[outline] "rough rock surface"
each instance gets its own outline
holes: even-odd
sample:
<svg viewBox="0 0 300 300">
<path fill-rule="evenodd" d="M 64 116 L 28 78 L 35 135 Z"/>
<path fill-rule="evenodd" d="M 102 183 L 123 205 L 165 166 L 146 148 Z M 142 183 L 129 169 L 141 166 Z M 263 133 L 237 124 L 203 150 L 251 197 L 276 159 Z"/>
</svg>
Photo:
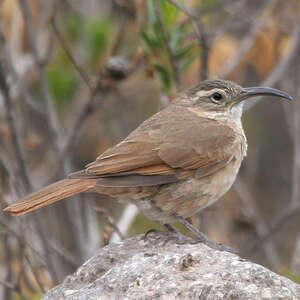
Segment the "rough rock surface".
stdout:
<svg viewBox="0 0 300 300">
<path fill-rule="evenodd" d="M 64 282 L 51 290 L 44 296 L 43 300 L 58 299 L 78 300 L 103 299 L 137 299 L 141 300 L 156 299 L 195 299 L 210 300 L 227 299 L 236 300 L 241 299 L 245 300 L 268 299 L 277 300 L 300 299 L 300 286 L 284 277 L 280 276 L 261 266 L 243 259 L 236 255 L 211 249 L 200 243 L 195 244 L 189 243 L 180 244 L 171 232 L 150 234 L 147 239 L 142 236 L 131 238 L 119 243 L 110 245 L 100 249 L 98 253 L 81 266 L 74 274 L 67 277 Z"/>
</svg>

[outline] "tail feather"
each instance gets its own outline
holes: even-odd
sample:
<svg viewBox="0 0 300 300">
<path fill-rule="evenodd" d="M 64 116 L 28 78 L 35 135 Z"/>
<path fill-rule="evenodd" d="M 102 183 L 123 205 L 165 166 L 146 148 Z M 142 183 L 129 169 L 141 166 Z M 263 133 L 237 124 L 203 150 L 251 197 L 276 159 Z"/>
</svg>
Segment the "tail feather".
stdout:
<svg viewBox="0 0 300 300">
<path fill-rule="evenodd" d="M 47 186 L 38 191 L 31 194 L 22 199 L 17 202 L 12 204 L 4 209 L 4 211 L 10 212 L 14 215 L 21 215 L 26 213 L 37 209 L 55 202 L 78 193 L 85 191 L 94 186 L 98 179 L 92 178 L 88 178 L 86 179 L 64 179 Z"/>
</svg>

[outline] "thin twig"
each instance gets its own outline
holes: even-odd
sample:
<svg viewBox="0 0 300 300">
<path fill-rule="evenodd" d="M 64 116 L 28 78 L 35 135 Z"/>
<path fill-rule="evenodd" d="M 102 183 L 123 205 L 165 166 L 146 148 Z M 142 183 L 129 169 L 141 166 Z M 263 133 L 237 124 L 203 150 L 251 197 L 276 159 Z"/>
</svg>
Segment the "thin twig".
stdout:
<svg viewBox="0 0 300 300">
<path fill-rule="evenodd" d="M 41 282 L 39 274 L 37 273 L 28 256 L 28 255 L 25 254 L 24 259 L 25 257 L 25 260 L 29 266 L 32 272 L 32 274 L 35 280 L 38 285 L 41 292 L 45 293 L 46 291 L 46 289 L 43 283 Z"/>
<path fill-rule="evenodd" d="M 6 155 L 5 155 L 1 149 L 0 150 L 0 165 L 7 173 L 11 178 L 13 176 L 13 172 L 11 164 L 9 164 L 9 160 Z"/>
<path fill-rule="evenodd" d="M 207 33 L 205 31 L 203 24 L 198 21 L 194 20 L 192 21 L 197 38 L 199 42 L 199 46 L 200 46 L 202 51 L 201 54 L 201 59 L 200 76 L 200 80 L 205 80 L 208 78 L 209 72 L 208 68 L 210 49 L 210 45 Z"/>
<path fill-rule="evenodd" d="M 52 249 L 53 250 L 68 262 L 71 266 L 75 268 L 78 267 L 78 261 L 74 255 L 71 252 L 61 245 L 59 245 L 58 241 L 49 240 L 49 245 Z"/>
<path fill-rule="evenodd" d="M 12 138 L 13 146 L 17 163 L 17 171 L 18 169 L 17 177 L 21 179 L 26 193 L 30 193 L 33 189 L 33 187 L 29 177 L 25 162 L 24 151 L 21 135 L 21 131 L 17 127 L 17 121 L 14 114 L 12 107 L 12 101 L 10 95 L 9 88 L 7 84 L 6 79 L 4 75 L 3 65 L 0 65 L 0 88 L 2 92 L 4 100 L 8 122 L 11 133 Z M 39 231 L 39 234 L 44 246 L 45 252 L 49 254 L 47 244 L 46 235 L 41 231 L 42 229 L 38 221 L 40 217 L 33 220 L 37 223 L 37 231 Z M 50 260 L 50 255 L 47 255 L 46 259 L 49 260 L 47 263 L 48 268 L 51 270 L 53 264 Z M 55 276 L 53 273 L 52 275 L 54 278 Z"/>
<path fill-rule="evenodd" d="M 257 20 L 251 28 L 249 32 L 243 40 L 241 41 L 240 46 L 234 57 L 231 58 L 226 61 L 219 72 L 218 71 L 217 77 L 222 78 L 227 78 L 227 77 L 238 65 L 245 57 L 245 56 L 253 45 L 256 39 L 258 33 L 265 21 L 262 17 L 261 18 Z"/>
<path fill-rule="evenodd" d="M 265 19 L 266 14 L 270 14 L 278 2 L 279 1 L 275 0 L 267 3 L 265 8 L 263 9 L 262 10 L 261 16 L 256 18 L 254 24 L 250 29 L 248 33 L 244 39 L 243 39 L 237 52 L 234 57 L 230 58 L 223 66 L 219 72 L 218 71 L 217 77 L 224 78 L 226 78 L 238 65 L 248 52 L 253 45 L 256 39 L 257 35 L 259 31 L 265 23 Z"/>
<path fill-rule="evenodd" d="M 183 4 L 181 4 L 174 0 L 166 0 L 170 3 L 176 7 L 189 17 L 194 28 L 195 33 L 197 38 L 199 42 L 200 47 L 202 51 L 201 60 L 200 75 L 200 79 L 205 81 L 208 77 L 208 68 L 210 49 L 210 43 L 209 41 L 207 32 L 206 32 L 202 23 L 200 20 L 200 17 L 198 17 L 190 12 Z"/>
<path fill-rule="evenodd" d="M 36 294 L 41 292 L 40 288 L 36 287 L 36 285 L 31 276 L 32 276 L 32 272 L 27 272 L 28 268 L 25 261 L 24 256 L 21 260 L 18 256 L 18 260 L 20 260 L 22 264 L 21 267 L 20 273 L 16 275 L 19 277 L 17 281 L 21 286 L 21 281 L 22 283 L 22 285 L 26 285 L 26 290 L 29 290 Z"/>
<path fill-rule="evenodd" d="M 296 209 L 288 210 L 279 217 L 274 222 L 270 227 L 268 232 L 255 241 L 252 246 L 247 249 L 246 248 L 246 253 L 250 253 L 250 254 L 255 252 L 260 248 L 262 244 L 268 241 L 273 235 L 275 233 L 283 229 L 285 224 L 286 224 L 293 218 L 299 215 L 300 215 L 300 206 Z"/>
<path fill-rule="evenodd" d="M 25 162 L 24 154 L 24 150 L 21 137 L 20 138 L 20 133 L 17 127 L 17 122 L 13 110 L 12 103 L 9 90 L 4 73 L 3 65 L 0 62 L 0 89 L 3 95 L 7 118 L 10 131 L 12 137 L 13 149 L 15 153 L 15 157 L 18 164 L 17 169 L 18 167 L 18 174 L 20 178 L 24 184 L 24 187 L 28 193 L 32 190 L 32 185 L 29 178 L 28 173 Z"/>
<path fill-rule="evenodd" d="M 72 63 L 74 67 L 80 76 L 89 88 L 90 89 L 92 89 L 92 85 L 91 85 L 89 77 L 87 74 L 76 61 L 65 41 L 65 40 L 62 35 L 58 29 L 58 28 L 56 24 L 55 17 L 54 15 L 50 22 L 54 33 L 61 46 L 65 52 Z"/>
<path fill-rule="evenodd" d="M 128 19 L 127 15 L 122 15 L 119 22 L 119 29 L 117 33 L 116 37 L 113 44 L 111 48 L 110 55 L 113 56 L 117 55 L 120 47 L 121 46 L 125 36 L 124 33 L 125 32 L 127 17 Z"/>
<path fill-rule="evenodd" d="M 6 62 L 10 71 L 10 75 L 11 74 L 13 78 L 12 82 L 15 84 L 11 88 L 12 91 L 17 90 L 17 95 L 13 96 L 17 98 L 20 95 L 22 95 L 22 99 L 24 99 L 24 102 L 34 111 L 41 115 L 45 114 L 44 108 L 37 103 L 39 102 L 34 101 L 30 91 L 29 90 L 26 86 L 21 79 L 21 77 L 16 70 L 12 61 L 9 49 L 7 48 L 8 43 L 3 32 L 2 24 L 0 24 L 0 39 L 2 43 L 3 41 L 3 47 L 5 51 Z"/>
<path fill-rule="evenodd" d="M 4 286 L 8 287 L 10 289 L 14 289 L 14 284 L 10 282 L 0 278 L 0 284 L 2 284 Z"/>
<path fill-rule="evenodd" d="M 293 152 L 294 150 L 293 157 L 293 168 L 292 191 L 291 200 L 289 205 L 290 209 L 294 209 L 300 206 L 300 145 L 300 102 L 296 101 L 295 105 L 296 107 L 294 110 L 293 139 L 294 143 Z M 300 64 L 300 59 L 298 55 L 296 62 L 294 66 L 294 78 L 293 82 L 294 88 L 294 93 L 295 99 L 299 100 L 300 91 L 299 87 L 300 79 L 300 70 L 299 72 Z M 300 237 L 298 232 L 296 245 L 293 254 L 291 262 L 291 269 L 294 270 L 299 269 L 300 247 Z"/>
<path fill-rule="evenodd" d="M 269 86 L 271 87 L 276 85 L 281 79 L 285 74 L 286 71 L 291 64 L 298 53 L 299 53 L 300 49 L 300 28 L 299 24 L 295 24 L 295 26 L 294 30 L 292 34 L 290 45 L 285 56 L 282 58 L 273 71 L 262 83 L 261 85 L 264 86 Z M 255 105 L 262 97 L 257 97 L 256 99 L 252 101 L 247 103 L 245 106 L 245 110 L 247 110 Z M 299 17 L 300 19 L 300 15 L 299 13 Z"/>
<path fill-rule="evenodd" d="M 4 225 L 5 230 L 11 234 L 17 239 L 19 240 L 24 238 L 24 235 L 21 235 L 15 231 L 15 230 L 11 228 L 7 222 L 3 221 L 3 219 L 0 219 L 0 223 L 3 227 Z M 47 267 L 47 265 L 44 260 L 44 257 L 40 254 L 38 250 L 37 250 L 29 243 L 24 239 L 24 244 L 36 254 L 40 259 L 43 264 L 44 267 Z"/>
<path fill-rule="evenodd" d="M 268 86 L 273 86 L 277 84 L 283 76 L 284 76 L 285 72 L 299 52 L 300 48 L 300 28 L 299 24 L 300 10 L 300 6 L 295 19 L 296 19 L 295 26 L 294 30 L 292 34 L 292 41 L 290 42 L 290 46 L 284 58 L 280 61 L 275 69 L 267 79 L 262 84 Z M 263 235 L 256 241 L 252 247 L 247 250 L 250 254 L 257 250 L 257 248 L 267 241 L 276 231 L 281 230 L 285 223 L 289 221 L 292 217 L 297 216 L 300 212 L 300 205 L 299 200 L 296 206 L 290 205 L 287 210 L 282 213 L 273 223 L 270 227 L 269 231 Z M 247 106 L 246 107 L 247 110 L 255 104 Z"/>
<path fill-rule="evenodd" d="M 113 217 L 109 212 L 108 210 L 103 207 L 94 207 L 94 210 L 99 213 L 103 214 L 107 220 L 110 226 L 113 228 L 120 238 L 122 241 L 125 237 L 124 236 L 121 232 L 116 224 L 116 223 Z"/>
<path fill-rule="evenodd" d="M 20 299 L 26 300 L 30 300 L 23 292 L 20 286 L 18 285 L 16 285 L 10 282 L 8 282 L 5 280 L 0 279 L 0 284 L 9 288 L 14 292 L 20 296 L 22 298 Z"/>
<path fill-rule="evenodd" d="M 4 267 L 5 281 L 7 282 L 11 282 L 12 278 L 12 273 L 13 275 L 12 268 L 12 254 L 11 250 L 9 246 L 9 237 L 8 233 L 4 233 L 4 235 L 2 239 L 3 243 L 4 261 L 5 262 Z M 5 286 L 4 292 L 3 290 L 4 299 L 11 299 L 11 288 L 10 288 L 5 285 L 4 288 Z"/>
<path fill-rule="evenodd" d="M 18 249 L 18 259 L 19 259 L 21 263 L 21 267 L 17 273 L 15 282 L 17 286 L 21 286 L 21 281 L 24 280 L 29 289 L 33 291 L 35 293 L 39 292 L 38 291 L 35 287 L 32 282 L 33 281 L 29 279 L 28 274 L 25 270 L 25 268 L 24 259 L 26 255 L 25 250 L 26 252 L 26 249 L 24 241 L 20 239 L 20 240 L 17 241 L 19 242 Z"/>
<path fill-rule="evenodd" d="M 178 66 L 177 66 L 175 57 L 174 57 L 169 41 L 169 35 L 166 28 L 161 15 L 160 7 L 158 1 L 154 1 L 154 6 L 157 17 L 158 22 L 161 28 L 162 36 L 163 40 L 165 44 L 170 64 L 174 78 L 175 83 L 178 90 L 181 86 L 180 77 Z"/>
<path fill-rule="evenodd" d="M 79 130 L 87 120 L 90 115 L 96 110 L 99 105 L 103 102 L 99 100 L 100 95 L 98 95 L 101 90 L 101 97 L 104 99 L 111 90 L 108 86 L 107 88 L 101 87 L 101 81 L 99 77 L 98 83 L 90 94 L 89 98 L 84 106 L 80 111 L 77 116 L 70 131 L 70 133 L 66 140 L 62 155 L 62 159 L 71 154 L 76 147 L 80 139 Z"/>
<path fill-rule="evenodd" d="M 59 154 L 61 152 L 60 147 L 60 141 L 63 140 L 62 133 L 62 128 L 60 128 L 57 115 L 54 101 L 49 90 L 48 84 L 43 66 L 37 46 L 35 27 L 33 26 L 32 17 L 26 0 L 19 0 L 21 11 L 23 15 L 25 21 L 28 34 L 29 45 L 34 59 L 39 76 L 41 83 L 42 90 L 44 97 L 47 109 L 46 115 L 50 133 L 51 137 L 51 141 L 54 151 Z"/>
<path fill-rule="evenodd" d="M 119 218 L 116 225 L 120 230 L 123 236 L 127 236 L 129 230 L 131 225 L 135 218 L 138 212 L 138 208 L 133 204 L 128 204 L 122 212 L 122 214 Z M 113 233 L 110 238 L 110 242 L 113 243 L 117 242 L 120 240 L 117 234 L 115 233 Z"/>
<path fill-rule="evenodd" d="M 42 263 L 43 267 L 50 271 L 49 264 L 49 257 L 46 256 L 46 258 L 42 255 L 29 243 L 25 240 L 23 235 L 21 235 L 14 230 L 4 221 L 0 219 L 0 224 L 3 225 L 6 230 L 11 234 L 19 241 L 21 241 L 21 243 L 23 243 L 37 255 Z M 59 245 L 57 241 L 48 240 L 48 244 L 51 249 L 52 250 L 63 258 L 70 263 L 73 267 L 77 267 L 77 261 L 75 257 L 66 249 L 62 246 Z M 51 271 L 51 275 L 54 276 L 54 273 L 53 275 Z M 44 260 L 47 259 L 47 261 Z"/>
<path fill-rule="evenodd" d="M 170 3 L 186 14 L 187 16 L 192 18 L 196 18 L 197 16 L 191 13 L 185 6 L 178 2 L 174 0 L 166 0 Z"/>
<path fill-rule="evenodd" d="M 294 94 L 296 100 L 294 104 L 295 106 L 294 110 L 294 114 L 293 122 L 294 120 L 293 137 L 293 164 L 292 191 L 291 200 L 289 205 L 291 210 L 300 206 L 300 149 L 300 102 L 298 96 L 300 95 L 299 82 L 300 74 L 299 70 L 300 66 L 300 59 L 298 54 L 297 60 L 294 66 L 295 71 L 294 80 L 294 85 L 295 89 Z"/>
<path fill-rule="evenodd" d="M 241 179 L 239 179 L 234 183 L 234 188 L 238 195 L 242 203 L 242 207 L 246 209 L 247 214 L 253 221 L 253 225 L 255 226 L 255 230 L 258 237 L 264 236 L 269 230 L 269 229 L 265 222 L 263 218 L 260 214 L 255 204 L 255 200 L 249 191 L 247 187 Z M 274 269 L 279 265 L 280 260 L 277 252 L 270 240 L 269 242 L 263 245 L 263 249 L 265 253 L 265 256 Z"/>
</svg>

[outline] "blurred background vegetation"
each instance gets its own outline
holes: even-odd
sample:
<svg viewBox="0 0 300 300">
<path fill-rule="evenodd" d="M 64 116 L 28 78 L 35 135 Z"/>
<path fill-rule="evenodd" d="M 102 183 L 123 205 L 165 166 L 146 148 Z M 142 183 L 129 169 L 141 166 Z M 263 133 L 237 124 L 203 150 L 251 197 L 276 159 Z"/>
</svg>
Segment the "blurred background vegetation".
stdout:
<svg viewBox="0 0 300 300">
<path fill-rule="evenodd" d="M 242 255 L 300 283 L 300 101 L 299 96 L 300 72 L 300 0 L 268 0 L 237 1 L 229 0 L 84 0 L 1 0 L 0 5 L 0 193 L 1 208 L 13 202 L 31 191 L 56 180 L 92 161 L 107 148 L 121 140 L 145 119 L 172 101 L 177 92 L 205 79 L 216 77 L 232 80 L 244 86 L 265 85 L 283 89 L 296 99 L 293 105 L 270 100 L 261 101 L 248 107 L 243 121 L 248 139 L 249 149 L 235 186 L 220 201 L 191 220 L 214 240 L 236 248 Z M 160 226 L 138 213 L 135 207 L 122 205 L 101 195 L 84 194 L 22 217 L 11 217 L 0 211 L 0 299 L 39 299 L 43 292 L 64 279 L 103 245 Z"/>
</svg>

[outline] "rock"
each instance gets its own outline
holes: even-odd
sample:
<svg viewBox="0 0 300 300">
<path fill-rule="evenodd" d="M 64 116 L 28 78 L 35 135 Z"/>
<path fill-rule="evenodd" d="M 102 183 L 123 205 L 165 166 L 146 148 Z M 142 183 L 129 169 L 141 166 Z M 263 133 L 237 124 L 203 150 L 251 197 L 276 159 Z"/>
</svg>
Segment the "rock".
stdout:
<svg viewBox="0 0 300 300">
<path fill-rule="evenodd" d="M 146 240 L 143 236 L 133 237 L 119 243 L 109 245 L 99 250 L 97 254 L 86 262 L 73 274 L 67 277 L 62 284 L 55 287 L 44 296 L 43 300 L 62 299 L 74 300 L 109 299 L 137 299 L 141 300 L 160 299 L 164 300 L 171 299 L 188 299 L 213 300 L 224 299 L 245 300 L 268 299 L 277 300 L 300 299 L 300 286 L 288 279 L 272 272 L 266 268 L 241 258 L 237 255 L 227 252 L 223 252 L 211 249 L 200 243 L 193 243 L 188 237 L 185 244 L 180 244 L 174 233 L 162 232 L 149 235 Z"/>
</svg>

